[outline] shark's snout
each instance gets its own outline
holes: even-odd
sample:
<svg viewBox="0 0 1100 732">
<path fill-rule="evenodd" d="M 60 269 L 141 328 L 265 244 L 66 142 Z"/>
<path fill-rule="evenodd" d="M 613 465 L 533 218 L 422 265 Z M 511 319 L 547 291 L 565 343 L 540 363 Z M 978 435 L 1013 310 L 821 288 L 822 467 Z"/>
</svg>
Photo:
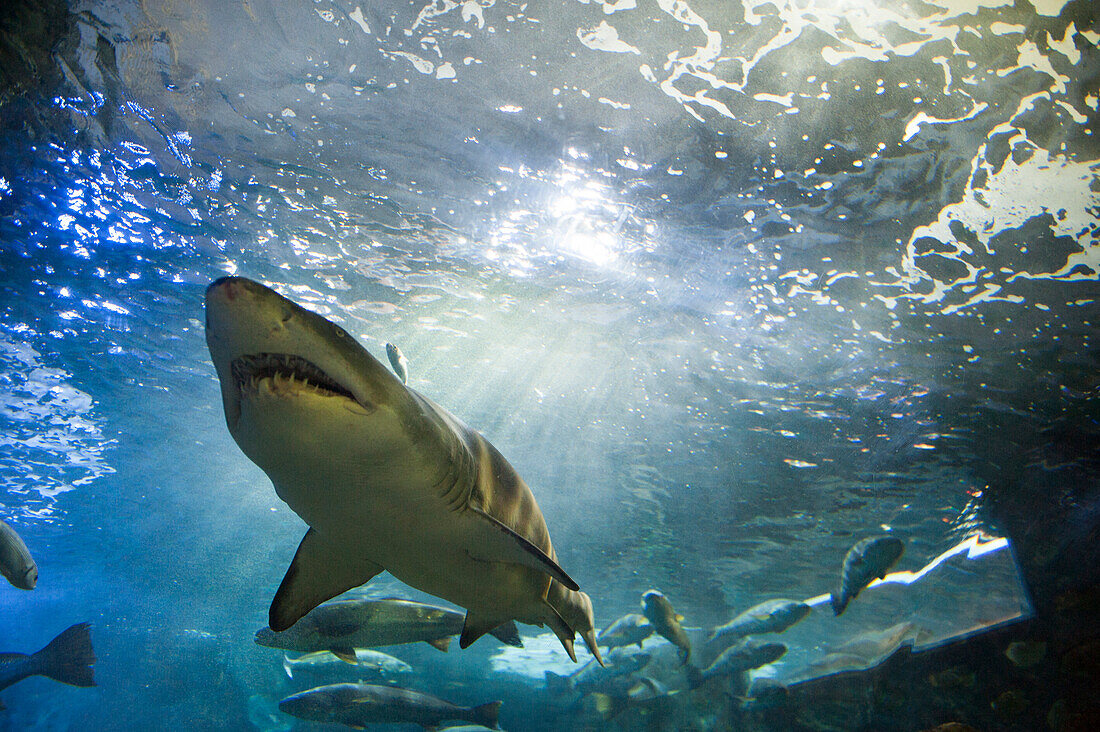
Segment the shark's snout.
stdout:
<svg viewBox="0 0 1100 732">
<path fill-rule="evenodd" d="M 217 279 L 210 284 L 206 291 L 206 297 L 208 301 L 214 298 L 219 298 L 231 302 L 238 298 L 241 294 L 249 290 L 253 284 L 249 279 L 233 276 L 226 276 Z"/>
</svg>

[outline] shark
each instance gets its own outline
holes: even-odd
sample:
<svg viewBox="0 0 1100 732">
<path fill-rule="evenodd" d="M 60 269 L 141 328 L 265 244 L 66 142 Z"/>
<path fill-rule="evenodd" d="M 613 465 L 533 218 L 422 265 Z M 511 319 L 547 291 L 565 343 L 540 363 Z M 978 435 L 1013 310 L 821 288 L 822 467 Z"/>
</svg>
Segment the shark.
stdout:
<svg viewBox="0 0 1100 732">
<path fill-rule="evenodd" d="M 309 527 L 270 605 L 268 623 L 273 632 L 285 631 L 316 606 L 387 571 L 405 583 L 466 609 L 460 644 L 462 648 L 510 620 L 551 628 L 575 663 L 574 641 L 578 633 L 598 660 L 591 599 L 558 563 L 547 525 L 531 490 L 507 460 L 487 439 L 435 402 L 404 384 L 339 325 L 248 278 L 233 276 L 214 280 L 205 293 L 206 340 L 219 383 L 227 428 L 242 452 L 270 477 L 276 493 Z"/>
</svg>

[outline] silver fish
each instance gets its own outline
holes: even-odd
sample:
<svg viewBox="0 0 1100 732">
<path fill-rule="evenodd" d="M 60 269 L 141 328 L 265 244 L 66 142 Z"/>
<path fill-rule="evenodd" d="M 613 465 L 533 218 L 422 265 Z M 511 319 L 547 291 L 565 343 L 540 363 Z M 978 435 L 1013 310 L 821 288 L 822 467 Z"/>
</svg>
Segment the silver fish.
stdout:
<svg viewBox="0 0 1100 732">
<path fill-rule="evenodd" d="M 711 638 L 733 641 L 745 636 L 761 634 L 782 632 L 808 615 L 811 609 L 808 605 L 802 602 L 784 599 L 774 599 L 760 603 L 741 613 L 729 622 L 714 629 Z"/>
<path fill-rule="evenodd" d="M 0 573 L 15 587 L 25 590 L 31 590 L 35 588 L 38 576 L 38 569 L 25 544 L 21 538 L 10 525 L 0 519 Z"/>
<path fill-rule="evenodd" d="M 899 560 L 904 551 L 904 543 L 898 538 L 891 536 L 868 537 L 859 542 L 848 551 L 843 561 L 840 588 L 830 595 L 830 602 L 835 614 L 839 616 L 856 596 L 875 579 L 882 579 Z"/>
<path fill-rule="evenodd" d="M 304 720 L 338 723 L 361 728 L 368 724 L 385 723 L 415 723 L 426 729 L 436 729 L 446 720 L 460 720 L 497 728 L 501 702 L 496 701 L 473 707 L 461 707 L 430 695 L 405 689 L 367 684 L 342 683 L 319 687 L 287 697 L 280 702 L 279 707 L 283 712 Z"/>
<path fill-rule="evenodd" d="M 671 691 L 662 683 L 648 676 L 619 677 L 609 689 L 592 693 L 595 711 L 607 722 L 630 708 L 637 708 L 644 714 L 655 711 L 663 704 L 669 701 L 678 691 Z"/>
<path fill-rule="evenodd" d="M 256 632 L 255 642 L 263 646 L 301 652 L 330 651 L 348 663 L 356 663 L 356 649 L 420 642 L 426 642 L 443 651 L 447 650 L 453 636 L 463 632 L 464 614 L 449 608 L 407 600 L 346 597 L 321 604 L 287 630 L 278 632 L 265 627 Z M 493 629 L 489 634 L 510 645 L 522 646 L 515 623 L 510 621 Z"/>
<path fill-rule="evenodd" d="M 608 683 L 618 677 L 632 675 L 643 669 L 650 662 L 650 654 L 636 650 L 630 651 L 621 648 L 612 650 L 604 660 L 604 666 L 593 659 L 572 674 L 564 676 L 548 671 L 544 671 L 547 689 L 554 693 L 561 694 L 574 690 L 583 695 L 605 690 Z"/>
<path fill-rule="evenodd" d="M 681 664 L 686 664 L 690 657 L 691 648 L 689 639 L 681 624 L 683 616 L 676 613 L 670 601 L 660 592 L 656 590 L 649 590 L 643 594 L 642 602 L 644 615 L 653 625 L 656 631 L 679 649 Z"/>
<path fill-rule="evenodd" d="M 396 345 L 390 343 L 386 343 L 386 349 L 388 358 L 395 373 L 403 384 L 408 384 L 408 360 Z"/>
<path fill-rule="evenodd" d="M 644 615 L 637 613 L 630 613 L 619 618 L 598 634 L 597 639 L 598 644 L 603 645 L 611 649 L 618 647 L 636 644 L 641 647 L 643 641 L 649 637 L 655 632 L 655 628 Z"/>
<path fill-rule="evenodd" d="M 413 673 L 414 669 L 407 663 L 391 655 L 370 649 L 356 648 L 354 652 L 355 664 L 351 665 L 343 658 L 337 656 L 329 651 L 312 652 L 295 658 L 284 657 L 283 668 L 289 678 L 294 678 L 295 673 L 305 672 L 313 677 L 324 675 L 333 675 L 344 673 L 368 674 L 373 677 L 392 680 L 404 675 Z"/>
<path fill-rule="evenodd" d="M 723 651 L 711 665 L 701 671 L 691 666 L 688 670 L 689 683 L 693 688 L 711 678 L 739 674 L 775 661 L 782 657 L 787 651 L 787 645 L 776 642 L 768 642 L 749 637 L 744 639 Z"/>
</svg>

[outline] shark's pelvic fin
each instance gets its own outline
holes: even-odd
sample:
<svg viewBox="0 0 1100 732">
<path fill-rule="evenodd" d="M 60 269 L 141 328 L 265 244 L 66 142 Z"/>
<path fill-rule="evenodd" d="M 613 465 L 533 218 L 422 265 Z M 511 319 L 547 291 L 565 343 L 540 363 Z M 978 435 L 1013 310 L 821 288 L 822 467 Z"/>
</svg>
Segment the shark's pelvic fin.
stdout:
<svg viewBox="0 0 1100 732">
<path fill-rule="evenodd" d="M 346 553 L 335 550 L 325 541 L 317 531 L 311 528 L 304 537 L 290 566 L 274 598 L 269 611 L 269 625 L 273 631 L 281 631 L 290 627 L 308 612 L 323 602 L 347 590 L 365 583 L 384 570 L 382 567 L 367 560 L 346 557 Z"/>
<path fill-rule="evenodd" d="M 469 553 L 476 558 L 483 558 L 489 561 L 507 561 L 527 566 L 546 573 L 566 587 L 574 591 L 579 590 L 579 585 L 552 559 L 528 540 L 515 532 L 500 521 L 472 505 L 467 508 L 482 520 L 486 530 L 479 533 L 479 543 L 485 547 L 484 557 L 480 555 L 476 545 Z"/>
<path fill-rule="evenodd" d="M 574 649 L 575 633 L 568 625 L 555 608 L 548 602 L 544 600 L 543 603 L 547 610 L 545 617 L 547 624 L 561 642 L 571 660 L 575 663 L 577 660 Z"/>
</svg>

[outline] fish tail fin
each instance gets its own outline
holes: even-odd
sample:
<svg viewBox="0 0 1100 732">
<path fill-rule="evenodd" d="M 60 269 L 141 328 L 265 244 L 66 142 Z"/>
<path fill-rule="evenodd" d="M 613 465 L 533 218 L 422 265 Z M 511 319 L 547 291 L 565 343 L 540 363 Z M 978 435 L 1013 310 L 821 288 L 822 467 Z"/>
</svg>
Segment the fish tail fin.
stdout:
<svg viewBox="0 0 1100 732">
<path fill-rule="evenodd" d="M 506 644 L 515 647 L 523 648 L 523 643 L 520 637 L 518 629 L 514 621 L 509 621 L 489 631 L 489 634 Z"/>
<path fill-rule="evenodd" d="M 96 660 L 91 641 L 90 624 L 86 622 L 73 625 L 61 633 L 45 647 L 33 655 L 42 668 L 41 674 L 66 684 L 83 687 L 96 686 L 92 666 Z"/>
<path fill-rule="evenodd" d="M 293 679 L 292 666 L 289 657 L 284 652 L 283 657 L 282 666 L 288 678 Z"/>
<path fill-rule="evenodd" d="M 830 594 L 830 603 L 835 616 L 839 616 L 845 609 L 848 603 L 848 599 L 843 594 L 839 595 L 835 592 Z"/>
<path fill-rule="evenodd" d="M 689 687 L 692 691 L 702 685 L 703 681 L 703 677 L 701 672 L 697 667 L 690 665 L 685 667 L 685 672 Z"/>
<path fill-rule="evenodd" d="M 558 695 L 563 695 L 569 691 L 571 685 L 568 676 L 562 675 L 549 671 L 544 671 L 545 683 L 548 691 Z"/>
<path fill-rule="evenodd" d="M 500 700 L 487 703 L 471 708 L 471 721 L 493 729 L 499 729 L 499 714 L 502 703 Z"/>
</svg>

